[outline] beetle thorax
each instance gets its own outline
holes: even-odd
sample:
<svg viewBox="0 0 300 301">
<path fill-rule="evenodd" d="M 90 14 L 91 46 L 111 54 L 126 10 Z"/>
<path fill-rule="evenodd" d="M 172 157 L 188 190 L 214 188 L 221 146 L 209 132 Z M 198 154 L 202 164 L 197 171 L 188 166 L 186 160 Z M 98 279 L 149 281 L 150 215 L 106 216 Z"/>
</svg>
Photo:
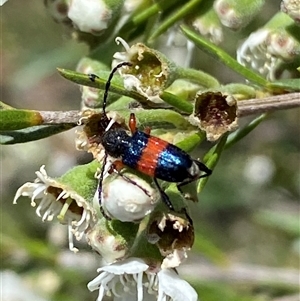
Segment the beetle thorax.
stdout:
<svg viewBox="0 0 300 301">
<path fill-rule="evenodd" d="M 121 129 L 111 129 L 105 132 L 104 133 L 102 137 L 102 144 L 106 152 L 111 156 L 115 158 L 118 158 L 122 156 L 125 150 L 128 146 L 130 142 L 131 137 L 127 134 L 125 130 L 120 128 Z"/>
</svg>

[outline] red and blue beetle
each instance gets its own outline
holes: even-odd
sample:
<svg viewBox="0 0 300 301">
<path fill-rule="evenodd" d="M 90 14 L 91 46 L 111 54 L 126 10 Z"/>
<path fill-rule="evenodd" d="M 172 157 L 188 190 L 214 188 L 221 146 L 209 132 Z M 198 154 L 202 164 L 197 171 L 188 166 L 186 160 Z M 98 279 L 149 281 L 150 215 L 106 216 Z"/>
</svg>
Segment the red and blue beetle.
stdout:
<svg viewBox="0 0 300 301">
<path fill-rule="evenodd" d="M 174 211 L 174 207 L 168 197 L 159 185 L 157 179 L 169 182 L 177 183 L 177 188 L 181 191 L 180 187 L 201 178 L 209 176 L 212 172 L 206 165 L 199 161 L 194 159 L 186 152 L 174 145 L 157 137 L 150 135 L 150 129 L 146 129 L 145 132 L 137 130 L 135 114 L 131 113 L 129 121 L 129 127 L 131 135 L 124 129 L 120 127 L 112 127 L 104 131 L 100 138 L 100 142 L 106 153 L 99 181 L 99 201 L 101 207 L 101 201 L 102 185 L 107 155 L 117 159 L 113 164 L 113 170 L 120 174 L 120 170 L 125 166 L 129 167 L 153 178 L 154 182 L 159 190 L 163 200 L 170 210 Z M 105 112 L 108 93 L 111 81 L 114 74 L 118 69 L 124 66 L 131 66 L 132 64 L 128 62 L 122 62 L 115 67 L 111 72 L 107 81 L 104 94 L 102 112 L 107 127 L 110 121 Z M 89 76 L 90 80 L 95 81 L 96 75 L 90 74 Z"/>
</svg>

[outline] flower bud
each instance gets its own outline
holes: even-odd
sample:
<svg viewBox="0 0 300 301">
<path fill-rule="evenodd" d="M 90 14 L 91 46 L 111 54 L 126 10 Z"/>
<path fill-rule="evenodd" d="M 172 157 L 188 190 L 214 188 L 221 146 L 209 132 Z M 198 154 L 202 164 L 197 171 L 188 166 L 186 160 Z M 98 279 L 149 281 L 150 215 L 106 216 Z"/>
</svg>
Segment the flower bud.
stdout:
<svg viewBox="0 0 300 301">
<path fill-rule="evenodd" d="M 125 0 L 124 3 L 124 8 L 125 12 L 130 13 L 134 12 L 137 8 L 140 8 L 138 7 L 144 3 L 144 1 L 142 0 Z"/>
<path fill-rule="evenodd" d="M 264 3 L 264 0 L 238 0 L 240 1 L 232 0 L 216 0 L 214 3 L 214 8 L 221 21 L 223 25 L 232 29 L 236 30 L 246 26 L 260 10 Z"/>
<path fill-rule="evenodd" d="M 136 236 L 139 226 L 138 224 L 130 223 L 125 222 L 125 223 L 115 220 L 111 221 L 107 221 L 105 218 L 101 218 L 95 226 L 87 232 L 86 237 L 88 243 L 95 251 L 99 253 L 104 260 L 108 263 L 114 262 L 118 260 L 125 259 L 129 253 L 132 246 L 135 240 Z"/>
<path fill-rule="evenodd" d="M 104 93 L 100 93 L 99 89 L 93 87 L 85 86 L 80 86 L 80 90 L 82 94 L 81 98 L 82 100 L 81 109 L 84 110 L 98 108 L 102 106 L 103 94 Z M 97 60 L 92 59 L 88 57 L 83 57 L 79 62 L 77 66 L 76 71 L 79 72 L 86 74 L 98 74 L 104 71 L 109 71 L 109 67 L 106 65 L 102 63 Z M 108 95 L 109 97 L 114 94 L 111 93 Z"/>
<path fill-rule="evenodd" d="M 88 0 L 90 1 L 82 0 L 70 0 L 70 5 L 68 13 L 68 17 L 72 20 L 73 23 L 80 31 L 97 35 L 101 34 L 105 29 L 107 29 L 120 13 L 123 5 L 124 0 Z"/>
<path fill-rule="evenodd" d="M 221 43 L 223 40 L 223 31 L 221 23 L 216 13 L 213 9 L 214 8 L 210 8 L 204 13 L 194 19 L 192 24 L 193 26 L 201 35 L 205 37 L 212 42 L 212 43 L 217 44 Z"/>
<path fill-rule="evenodd" d="M 238 125 L 237 122 L 237 103 L 234 97 L 225 93 L 208 91 L 209 92 L 200 92 L 196 95 L 195 100 L 194 112 L 189 116 L 189 120 L 193 125 L 198 126 L 201 130 L 205 131 L 207 136 L 207 140 L 212 141 L 217 140 L 220 136 L 229 131 L 232 131 L 236 129 Z"/>
<path fill-rule="evenodd" d="M 1 6 L 7 2 L 9 0 L 1 0 L 0 2 L 0 6 Z"/>
<path fill-rule="evenodd" d="M 281 11 L 289 15 L 295 22 L 299 24 L 300 22 L 300 1 L 298 0 L 283 0 L 281 3 Z"/>
<path fill-rule="evenodd" d="M 250 67 L 258 72 L 270 80 L 275 80 L 278 76 L 278 70 L 283 67 L 283 63 L 290 63 L 298 59 L 300 52 L 300 44 L 287 29 L 294 23 L 290 17 L 283 13 L 278 13 L 262 28 L 250 35 L 237 50 L 237 59 L 239 63 L 245 66 Z"/>
<path fill-rule="evenodd" d="M 153 211 L 160 198 L 158 190 L 151 185 L 152 179 L 147 177 L 142 178 L 132 173 L 125 169 L 125 171 L 122 171 L 122 176 L 115 173 L 109 175 L 103 180 L 102 191 L 102 198 L 101 202 L 104 209 L 107 214 L 112 217 L 123 222 L 138 222 Z"/>
</svg>

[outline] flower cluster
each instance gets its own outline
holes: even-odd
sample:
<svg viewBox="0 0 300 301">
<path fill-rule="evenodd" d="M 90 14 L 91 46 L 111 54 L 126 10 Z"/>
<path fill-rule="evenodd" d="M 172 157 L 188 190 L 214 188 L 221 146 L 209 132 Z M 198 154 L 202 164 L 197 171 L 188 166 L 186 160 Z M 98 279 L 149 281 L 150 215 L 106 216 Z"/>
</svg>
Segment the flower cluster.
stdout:
<svg viewBox="0 0 300 301">
<path fill-rule="evenodd" d="M 168 214 L 160 208 L 151 214 L 158 199 L 156 189 L 148 195 L 154 194 L 156 199 L 154 203 L 147 201 L 144 205 L 142 199 L 149 198 L 143 191 L 129 183 L 120 183 L 123 179 L 115 175 L 116 179 L 105 182 L 103 190 L 109 199 L 106 208 L 111 215 L 116 215 L 119 219 L 107 220 L 100 214 L 97 193 L 97 180 L 94 176 L 98 166 L 97 161 L 83 166 L 76 167 L 62 177 L 54 179 L 48 176 L 43 165 L 36 174 L 37 178 L 33 183 L 28 182 L 18 189 L 14 200 L 15 204 L 18 198 L 25 196 L 31 198 L 31 205 L 36 208 L 36 214 L 44 221 L 51 221 L 56 218 L 61 223 L 68 226 L 69 249 L 74 252 L 78 252 L 73 239 L 80 240 L 84 237 L 89 245 L 101 255 L 107 265 L 99 269 L 100 275 L 87 285 L 91 291 L 99 289 L 99 301 L 106 295 L 121 296 L 125 301 L 128 296 L 136 296 L 136 300 L 147 300 L 148 295 L 163 301 L 168 297 L 172 300 L 181 300 L 181 295 L 184 289 L 185 300 L 197 300 L 197 295 L 194 290 L 171 269 L 178 266 L 186 257 L 186 253 L 190 248 L 193 242 L 193 228 L 184 218 Z M 141 232 L 140 224 L 135 222 L 150 214 L 149 225 Z M 150 190 L 148 182 L 138 184 L 147 186 Z M 164 241 L 170 241 L 169 247 L 165 245 Z M 145 254 L 136 259 L 135 254 Z M 136 181 L 141 179 L 134 177 Z M 168 281 L 172 281 L 172 287 Z M 173 241 L 169 238 L 173 237 Z"/>
<path fill-rule="evenodd" d="M 152 39 L 164 32 L 164 23 L 149 39 L 147 45 L 140 42 L 129 45 L 124 39 L 135 40 L 146 26 L 144 14 L 134 15 L 147 7 L 148 18 L 157 6 L 148 7 L 147 1 L 131 0 L 44 0 L 46 7 L 56 21 L 65 25 L 76 39 L 86 42 L 90 47 L 92 55 L 84 58 L 78 63 L 77 71 L 82 73 L 86 86 L 81 86 L 81 116 L 76 133 L 76 149 L 92 154 L 93 161 L 85 165 L 75 167 L 61 177 L 51 178 L 43 166 L 36 173 L 36 180 L 24 184 L 15 194 L 14 204 L 21 196 L 31 198 L 31 207 L 36 207 L 36 214 L 44 221 L 58 220 L 62 224 L 67 225 L 69 249 L 77 253 L 76 240 L 84 240 L 107 264 L 98 269 L 99 275 L 87 285 L 90 291 L 99 290 L 98 301 L 102 301 L 105 296 L 112 296 L 116 300 L 197 301 L 197 295 L 194 289 L 178 276 L 175 269 L 183 263 L 194 242 L 194 228 L 186 203 L 187 199 L 197 200 L 199 189 L 194 187 L 187 194 L 181 187 L 201 178 L 202 165 L 209 171 L 205 176 L 210 174 L 212 170 L 199 161 L 191 159 L 192 164 L 185 168 L 191 177 L 178 182 L 178 186 L 171 184 L 160 187 L 155 172 L 143 173 L 144 169 L 149 171 L 147 164 L 156 171 L 159 155 L 169 146 L 178 142 L 184 151 L 189 151 L 198 146 L 205 137 L 209 141 L 216 141 L 238 127 L 238 99 L 255 97 L 255 90 L 249 88 L 247 93 L 241 93 L 237 86 L 222 86 L 216 78 L 202 71 L 188 68 L 192 60 L 195 45 L 179 32 L 176 25 L 172 26 L 167 35 L 166 48 L 182 43 L 186 56 L 181 62 L 175 62 L 160 51 L 150 47 Z M 282 1 L 281 10 L 269 23 L 249 36 L 236 52 L 238 62 L 255 70 L 268 79 L 275 80 L 285 69 L 281 66 L 295 61 L 300 52 L 300 43 L 286 30 L 294 21 L 299 22 L 299 12 L 294 1 Z M 215 44 L 221 43 L 223 39 L 222 25 L 237 30 L 247 25 L 261 9 L 264 1 L 248 1 L 216 0 L 199 13 L 195 10 L 188 22 L 199 32 Z M 148 148 L 150 155 L 142 152 L 144 163 L 139 172 L 133 163 L 132 169 L 122 163 L 119 143 L 130 143 L 120 136 L 109 142 L 109 147 L 118 149 L 117 155 L 113 157 L 104 145 L 104 138 L 111 130 L 134 135 L 136 127 L 126 123 L 130 110 L 139 115 L 139 127 L 144 130 L 143 134 L 150 140 L 149 126 L 154 127 L 154 135 L 164 140 L 162 146 L 152 137 L 154 146 Z M 112 74 L 106 62 L 98 61 L 100 56 L 112 57 Z M 194 145 L 184 142 L 193 136 L 198 136 Z M 108 43 L 114 40 L 125 48 L 117 52 L 117 45 Z M 98 92 L 105 85 L 99 79 L 109 79 L 105 86 L 105 92 Z M 159 153 L 153 163 L 153 152 Z M 115 36 L 119 31 L 125 39 Z M 110 85 L 114 93 L 108 93 Z M 167 157 L 165 165 L 171 165 Z M 160 200 L 164 200 L 168 207 Z"/>
</svg>

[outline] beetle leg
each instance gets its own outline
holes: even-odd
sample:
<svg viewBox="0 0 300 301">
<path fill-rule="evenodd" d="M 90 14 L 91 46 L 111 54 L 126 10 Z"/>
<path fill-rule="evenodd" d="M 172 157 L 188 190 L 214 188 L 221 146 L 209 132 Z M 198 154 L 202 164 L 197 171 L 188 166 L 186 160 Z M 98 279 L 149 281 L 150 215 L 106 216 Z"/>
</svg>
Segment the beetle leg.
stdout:
<svg viewBox="0 0 300 301">
<path fill-rule="evenodd" d="M 133 134 L 137 131 L 137 127 L 136 118 L 134 113 L 132 113 L 130 114 L 129 123 L 129 127 L 132 134 Z"/>
<path fill-rule="evenodd" d="M 155 184 L 161 195 L 163 201 L 170 210 L 175 211 L 175 210 L 168 196 L 163 190 L 160 186 L 157 180 L 157 178 L 153 178 L 153 180 Z"/>
<path fill-rule="evenodd" d="M 111 220 L 111 217 L 106 214 L 102 205 L 102 187 L 104 176 L 105 171 L 105 167 L 107 160 L 107 154 L 105 154 L 103 161 L 103 163 L 99 179 L 98 186 L 98 199 L 99 203 L 100 211 L 104 218 L 108 219 L 106 220 Z"/>
<path fill-rule="evenodd" d="M 119 160 L 115 160 L 117 161 L 114 161 L 109 172 L 114 172 L 128 182 L 136 186 L 142 190 L 148 197 L 151 197 L 150 193 L 145 189 L 139 185 L 134 181 L 122 173 L 121 172 L 125 165 Z"/>
<path fill-rule="evenodd" d="M 182 193 L 181 187 L 199 179 L 202 178 L 208 177 L 212 172 L 212 170 L 208 168 L 205 164 L 197 160 L 193 160 L 197 165 L 199 169 L 199 174 L 195 175 L 194 177 L 188 178 L 183 181 L 179 183 L 177 183 L 177 189 Z M 203 175 L 201 172 L 201 171 L 205 173 Z"/>
</svg>

